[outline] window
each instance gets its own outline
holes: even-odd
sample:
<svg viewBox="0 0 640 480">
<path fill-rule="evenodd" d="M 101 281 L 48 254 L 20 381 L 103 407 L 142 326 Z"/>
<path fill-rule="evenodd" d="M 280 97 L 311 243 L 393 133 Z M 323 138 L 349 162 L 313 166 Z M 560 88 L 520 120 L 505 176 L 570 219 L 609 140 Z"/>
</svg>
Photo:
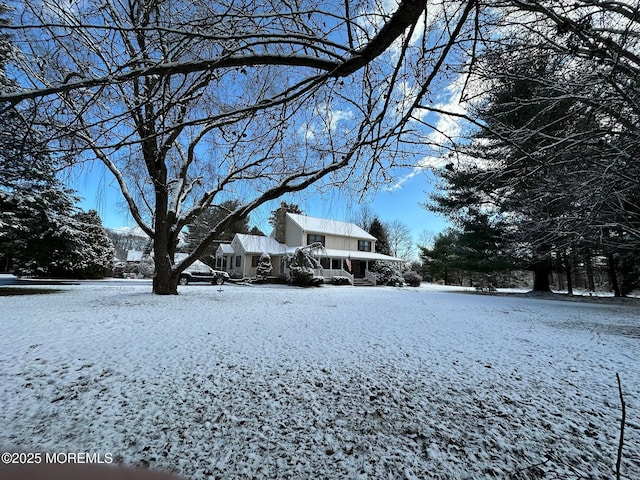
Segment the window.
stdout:
<svg viewBox="0 0 640 480">
<path fill-rule="evenodd" d="M 324 247 L 325 245 L 325 237 L 324 235 L 312 234 L 308 234 L 307 237 L 307 244 L 309 245 L 316 242 L 320 242 Z"/>
<path fill-rule="evenodd" d="M 330 267 L 330 259 L 325 257 L 324 257 L 320 259 L 320 264 L 323 269 L 329 269 Z"/>
<path fill-rule="evenodd" d="M 358 243 L 358 249 L 359 251 L 363 251 L 370 252 L 371 250 L 371 242 L 367 240 L 359 240 Z"/>
<path fill-rule="evenodd" d="M 332 259 L 331 266 L 332 269 L 339 270 L 342 268 L 342 260 L 340 259 Z"/>
<path fill-rule="evenodd" d="M 253 267 L 257 267 L 259 262 L 260 256 L 261 255 L 253 255 L 252 257 L 252 261 L 251 266 Z"/>
<path fill-rule="evenodd" d="M 237 267 L 241 267 L 241 258 L 243 257 L 239 256 L 236 256 L 235 265 Z"/>
</svg>

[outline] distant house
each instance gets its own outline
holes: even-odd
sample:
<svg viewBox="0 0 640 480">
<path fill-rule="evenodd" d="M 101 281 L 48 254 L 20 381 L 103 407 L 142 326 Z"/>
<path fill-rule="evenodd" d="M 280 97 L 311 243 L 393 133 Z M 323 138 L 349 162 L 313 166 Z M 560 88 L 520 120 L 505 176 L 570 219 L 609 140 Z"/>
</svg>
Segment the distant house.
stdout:
<svg viewBox="0 0 640 480">
<path fill-rule="evenodd" d="M 268 237 L 244 234 L 236 234 L 231 243 L 220 245 L 216 253 L 217 267 L 236 277 L 246 278 L 255 276 L 259 258 L 264 253 L 269 253 L 273 267 L 272 276 L 286 277 L 285 257 L 299 247 L 319 242 L 326 248 L 318 257 L 323 268 L 316 273 L 328 279 L 334 276 L 343 276 L 349 278 L 353 284 L 355 279 L 367 279 L 375 283 L 375 276 L 368 271 L 372 261 L 386 261 L 402 263 L 402 259 L 375 253 L 376 238 L 353 223 L 336 221 L 286 212 L 283 207 L 276 212 L 276 226 L 272 235 Z"/>
<path fill-rule="evenodd" d="M 286 246 L 271 237 L 243 234 L 236 234 L 230 244 L 221 244 L 216 254 L 217 258 L 225 252 L 229 260 L 226 263 L 227 272 L 235 274 L 234 276 L 243 278 L 255 276 L 258 263 L 260 256 L 264 253 L 268 253 L 271 257 L 273 269 L 272 276 L 284 276 L 284 257 L 289 251 Z M 222 270 L 222 265 L 218 267 Z"/>
<path fill-rule="evenodd" d="M 144 252 L 140 250 L 129 250 L 128 249 L 127 254 L 126 262 L 130 264 L 139 264 L 141 261 L 144 254 Z"/>
</svg>

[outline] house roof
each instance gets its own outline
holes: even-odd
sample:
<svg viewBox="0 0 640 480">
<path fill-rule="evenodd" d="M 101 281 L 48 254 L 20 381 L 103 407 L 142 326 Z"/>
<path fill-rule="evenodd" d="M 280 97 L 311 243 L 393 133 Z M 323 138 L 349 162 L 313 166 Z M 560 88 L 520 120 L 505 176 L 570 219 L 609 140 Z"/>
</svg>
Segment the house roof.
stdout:
<svg viewBox="0 0 640 480">
<path fill-rule="evenodd" d="M 287 246 L 280 243 L 273 238 L 264 236 L 245 234 L 241 234 L 237 233 L 235 237 L 240 243 L 246 253 L 254 253 L 259 254 L 266 253 L 278 255 L 282 255 L 291 250 L 286 247 Z"/>
<path fill-rule="evenodd" d="M 216 252 L 218 255 L 218 253 L 224 255 L 230 254 L 234 254 L 234 250 L 231 244 L 220 244 Z"/>
<path fill-rule="evenodd" d="M 129 262 L 140 262 L 142 258 L 143 254 L 143 251 L 135 250 L 128 250 L 127 252 L 127 256 L 126 261 Z"/>
<path fill-rule="evenodd" d="M 375 240 L 377 239 L 358 226 L 352 223 L 307 216 L 288 212 L 287 216 L 298 225 L 306 232 L 310 232 L 351 237 L 367 240 Z"/>
</svg>

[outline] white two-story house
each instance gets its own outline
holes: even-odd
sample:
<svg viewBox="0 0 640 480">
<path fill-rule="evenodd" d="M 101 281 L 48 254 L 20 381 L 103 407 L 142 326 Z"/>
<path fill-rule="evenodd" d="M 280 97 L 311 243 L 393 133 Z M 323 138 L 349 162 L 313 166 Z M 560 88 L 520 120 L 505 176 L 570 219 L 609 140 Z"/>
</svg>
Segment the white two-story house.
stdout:
<svg viewBox="0 0 640 480">
<path fill-rule="evenodd" d="M 248 278 L 255 276 L 260 256 L 265 252 L 270 255 L 273 268 L 272 276 L 286 277 L 285 257 L 299 247 L 319 242 L 324 246 L 324 251 L 318 255 L 322 269 L 315 273 L 329 279 L 334 276 L 343 276 L 349 278 L 353 284 L 356 279 L 368 279 L 375 284 L 375 277 L 369 273 L 370 261 L 388 261 L 402 264 L 402 259 L 375 253 L 376 238 L 355 224 L 290 213 L 281 207 L 276 213 L 276 227 L 270 237 L 242 234 L 236 234 L 231 244 L 221 244 L 216 253 L 218 268 L 223 269 L 235 277 Z"/>
</svg>

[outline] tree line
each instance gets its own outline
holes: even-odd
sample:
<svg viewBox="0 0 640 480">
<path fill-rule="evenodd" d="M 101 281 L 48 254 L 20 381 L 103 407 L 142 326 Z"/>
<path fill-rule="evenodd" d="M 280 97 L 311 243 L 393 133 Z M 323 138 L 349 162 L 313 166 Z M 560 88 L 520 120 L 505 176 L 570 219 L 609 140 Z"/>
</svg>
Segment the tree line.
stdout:
<svg viewBox="0 0 640 480">
<path fill-rule="evenodd" d="M 573 286 L 572 271 L 583 270 L 588 278 L 588 288 L 593 289 L 593 265 L 606 269 L 613 294 L 624 297 L 640 285 L 640 164 L 638 160 L 640 80 L 638 6 L 597 2 L 576 2 L 573 7 L 553 7 L 547 2 L 537 2 L 539 6 L 526 5 L 532 16 L 527 24 L 511 24 L 509 33 L 483 43 L 481 51 L 465 68 L 475 90 L 467 114 L 470 125 L 450 148 L 444 167 L 437 170 L 441 187 L 429 200 L 427 207 L 450 218 L 456 230 L 439 238 L 435 250 L 423 252 L 428 257 L 445 244 L 452 246 L 458 257 L 467 250 L 467 267 L 480 272 L 518 267 L 534 271 L 534 291 L 548 291 L 551 271 L 564 273 L 570 293 Z M 612 23 L 616 18 L 624 23 Z"/>
<path fill-rule="evenodd" d="M 155 268 L 154 293 L 175 294 L 180 273 L 232 224 L 271 200 L 311 187 L 352 189 L 357 197 L 393 181 L 396 169 L 414 165 L 425 156 L 445 155 L 447 168 L 439 170 L 444 194 L 433 199 L 433 208 L 449 216 L 460 229 L 484 214 L 506 242 L 503 247 L 535 272 L 535 289 L 543 289 L 554 259 L 605 258 L 618 278 L 637 263 L 639 210 L 637 145 L 638 117 L 638 6 L 628 2 L 487 0 L 372 2 L 233 2 L 140 0 L 87 2 L 81 8 L 49 0 L 4 1 L 0 10 L 0 112 L 21 117 L 30 127 L 14 137 L 18 146 L 32 141 L 63 165 L 98 163 L 113 176 L 135 222 L 153 241 Z M 213 224 L 183 262 L 174 261 L 181 234 L 209 209 L 241 197 L 242 201 Z M 466 113 L 442 107 L 440 92 L 459 83 Z M 436 119 L 444 114 L 470 124 L 462 137 L 441 129 Z"/>
</svg>

